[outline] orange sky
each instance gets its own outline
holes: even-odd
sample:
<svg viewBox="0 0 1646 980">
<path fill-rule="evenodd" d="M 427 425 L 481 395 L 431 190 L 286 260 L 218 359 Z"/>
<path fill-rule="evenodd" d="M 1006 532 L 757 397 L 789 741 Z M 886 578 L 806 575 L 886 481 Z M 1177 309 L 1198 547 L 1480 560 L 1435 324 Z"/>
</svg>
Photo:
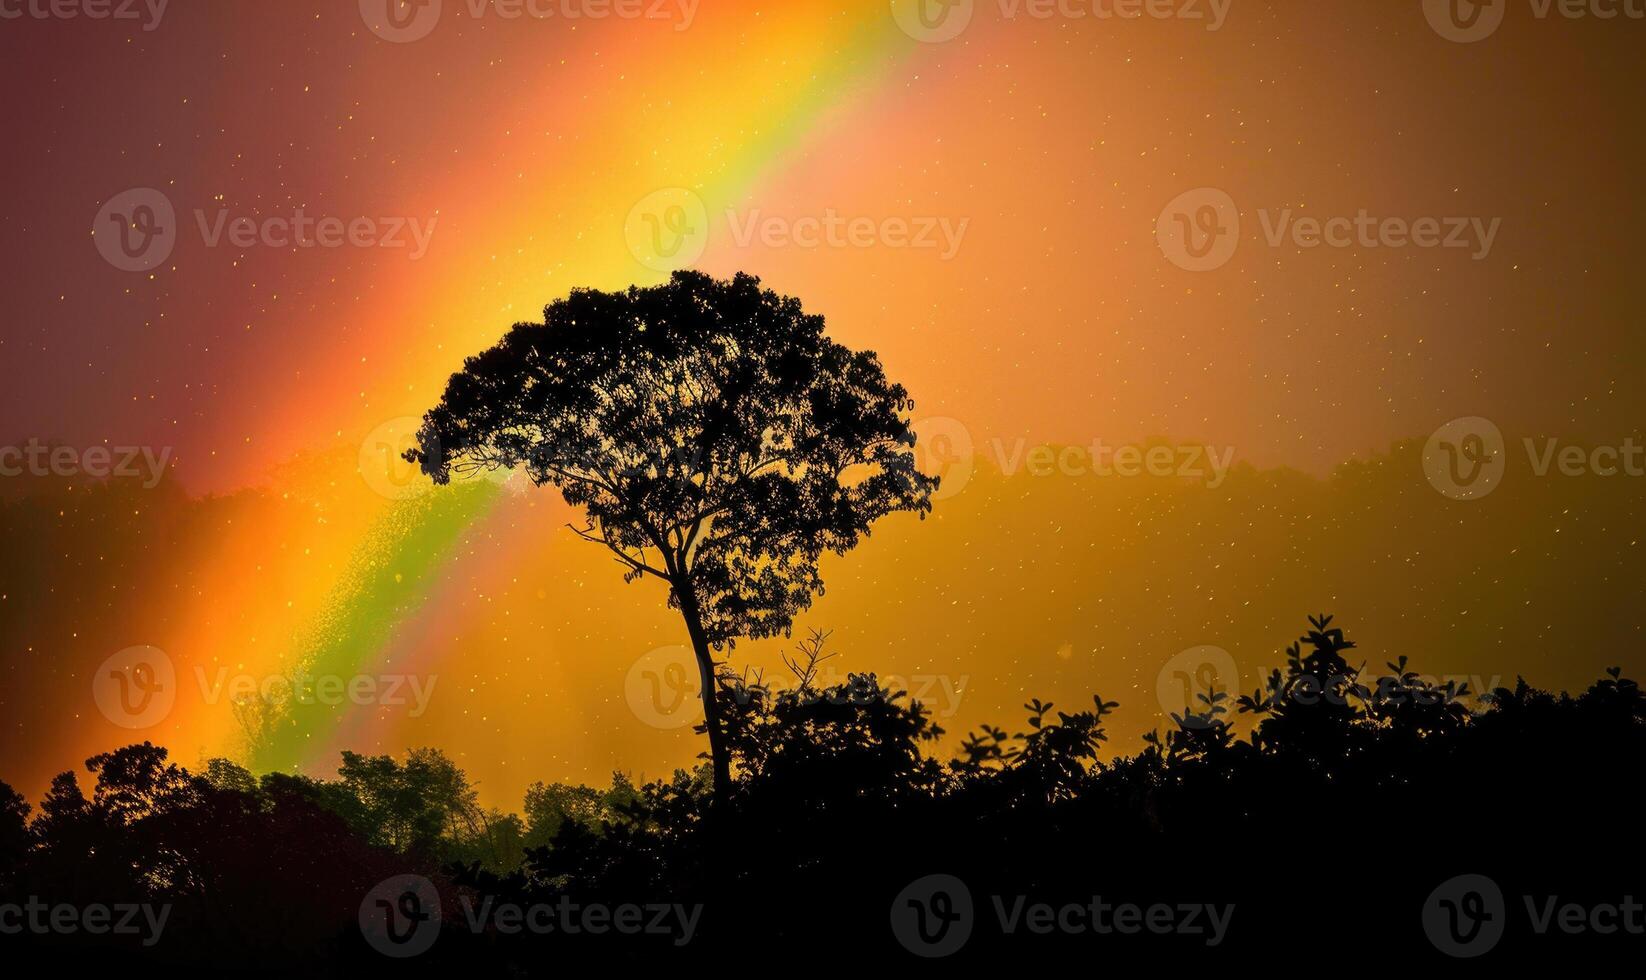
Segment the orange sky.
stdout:
<svg viewBox="0 0 1646 980">
<path fill-rule="evenodd" d="M 104 722 L 86 693 L 88 675 L 117 649 L 153 644 L 181 665 L 266 674 L 315 657 L 440 678 L 424 715 L 360 709 L 312 740 L 302 764 L 323 767 L 339 748 L 447 747 L 506 804 L 533 778 L 600 779 L 613 766 L 656 773 L 696 751 L 690 735 L 637 723 L 623 693 L 634 660 L 681 638 L 664 608 L 555 529 L 567 518 L 547 495 L 514 496 L 432 518 L 426 562 L 379 579 L 413 517 L 361 477 L 359 448 L 379 426 L 426 410 L 459 362 L 572 287 L 658 282 L 624 231 L 633 206 L 662 188 L 689 188 L 708 221 L 699 267 L 719 275 L 745 269 L 825 315 L 840 342 L 873 349 L 919 402 L 916 416 L 985 453 L 1024 444 L 1119 445 L 1158 436 L 1230 449 L 1238 462 L 1324 474 L 1464 415 L 1490 417 L 1508 434 L 1616 444 L 1639 431 L 1641 342 L 1633 306 L 1642 135 L 1633 120 L 1641 23 L 1537 19 L 1518 6 L 1491 39 L 1458 45 L 1431 30 L 1419 3 L 1232 3 L 1220 30 L 1189 19 L 1008 18 L 990 1 L 953 41 L 924 44 L 899 30 L 885 2 L 705 2 L 684 21 L 473 18 L 455 2 L 427 38 L 384 41 L 350 3 L 212 5 L 176 2 L 155 30 L 109 21 L 0 23 L 0 69 L 12 93 L 0 229 L 7 270 L 0 442 L 169 446 L 178 487 L 208 503 L 137 495 L 130 527 L 44 526 L 7 564 L 0 623 L 13 723 L 0 776 L 27 785 L 131 734 Z M 1422 483 L 1286 492 L 1239 480 L 1212 497 L 1116 502 L 1139 491 L 1081 477 L 995 481 L 986 475 L 924 525 L 894 526 L 830 571 L 831 597 L 803 624 L 837 628 L 844 666 L 972 684 L 951 725 L 993 719 L 1035 693 L 1097 690 L 1154 714 L 1154 666 L 1186 647 L 1212 642 L 1264 663 L 1309 612 L 1329 603 L 1387 642 L 1418 643 L 1475 616 L 1542 606 L 1504 648 L 1495 628 L 1466 641 L 1455 670 L 1508 674 L 1556 660 L 1546 629 L 1624 610 L 1635 484 L 1536 484 L 1488 517 L 1455 514 Z M 288 216 L 299 206 L 312 215 L 389 217 L 434 225 L 425 256 L 377 248 L 208 247 L 193 215 Z M 1294 216 L 1475 217 L 1501 229 L 1484 259 L 1456 249 L 1271 246 L 1264 219 Z M 179 212 L 177 247 L 152 275 L 111 269 L 87 234 L 102 203 L 132 187 L 158 188 Z M 1165 260 L 1154 238 L 1163 205 L 1201 186 L 1226 191 L 1244 218 L 1238 251 L 1216 271 L 1190 273 Z M 187 757 L 235 750 L 241 729 L 226 704 L 188 699 L 154 733 Z M 873 225 L 870 244 L 806 247 L 787 237 L 797 222 L 832 215 Z M 1539 568 L 1450 564 L 1478 542 L 1479 522 Z M 898 222 L 956 232 L 952 249 L 895 246 Z M 1384 506 L 1380 533 L 1346 546 L 1330 530 Z M 1297 554 L 1295 538 L 1318 533 L 1355 564 Z M 739 228 L 763 218 L 785 233 L 739 241 Z M 44 584 L 27 546 L 54 557 Z"/>
</svg>

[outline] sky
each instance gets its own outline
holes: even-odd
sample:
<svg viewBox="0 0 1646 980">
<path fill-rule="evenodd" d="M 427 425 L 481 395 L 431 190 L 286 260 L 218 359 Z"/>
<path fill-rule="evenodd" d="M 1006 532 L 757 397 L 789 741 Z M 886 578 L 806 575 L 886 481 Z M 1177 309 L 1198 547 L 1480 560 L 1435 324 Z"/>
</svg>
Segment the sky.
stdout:
<svg viewBox="0 0 1646 980">
<path fill-rule="evenodd" d="M 1465 42 L 1431 2 L 1179 2 L 1120 18 L 1109 0 L 989 0 L 948 8 L 879 2 L 542 2 L 532 9 L 448 0 L 401 21 L 373 1 L 133 5 L 134 20 L 0 0 L 0 74 L 7 91 L 0 205 L 0 447 L 70 446 L 79 471 L 0 476 L 8 555 L 0 574 L 0 777 L 31 794 L 91 753 L 150 737 L 190 764 L 215 754 L 324 773 L 342 751 L 441 746 L 477 778 L 487 802 L 512 806 L 532 779 L 603 782 L 612 770 L 662 776 L 703 748 L 667 695 L 683 630 L 648 583 L 624 586 L 615 567 L 563 528 L 574 516 L 549 491 L 498 480 L 433 492 L 391 460 L 461 362 L 572 289 L 655 284 L 681 264 L 722 276 L 745 270 L 824 317 L 835 340 L 873 351 L 913 396 L 925 463 L 951 478 L 929 521 L 893 518 L 854 554 L 824 564 L 829 593 L 797 626 L 830 630 L 836 666 L 905 680 L 951 730 L 1012 720 L 1028 698 L 1121 700 L 1122 744 L 1160 719 L 1177 664 L 1223 663 L 1249 689 L 1314 613 L 1336 612 L 1376 666 L 1407 653 L 1439 675 L 1582 684 L 1639 644 L 1639 481 L 1591 453 L 1645 443 L 1638 302 L 1640 19 L 1565 16 L 1510 2 L 1490 36 Z M 358 699 L 259 721 L 236 709 L 227 684 L 302 671 L 376 687 Z M 1437 463 L 1456 419 L 1488 419 L 1508 470 L 1489 497 L 1449 494 Z M 96 695 L 110 662 L 170 668 L 170 706 L 141 728 L 118 725 Z M 1129 476 L 1091 463 L 1153 439 L 1173 447 L 1168 474 Z M 772 643 L 737 648 L 734 666 L 782 671 Z M 1550 446 L 1582 455 L 1572 474 L 1538 464 Z M 99 481 L 95 447 L 132 465 Z M 1205 226 L 1221 246 L 1196 256 Z"/>
</svg>

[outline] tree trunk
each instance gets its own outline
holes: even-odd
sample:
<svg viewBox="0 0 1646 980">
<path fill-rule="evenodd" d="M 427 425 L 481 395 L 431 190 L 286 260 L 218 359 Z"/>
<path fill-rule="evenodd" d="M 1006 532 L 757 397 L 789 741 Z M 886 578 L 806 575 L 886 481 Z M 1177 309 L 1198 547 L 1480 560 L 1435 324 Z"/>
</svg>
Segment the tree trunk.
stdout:
<svg viewBox="0 0 1646 980">
<path fill-rule="evenodd" d="M 723 721 L 711 647 L 701 621 L 701 614 L 688 583 L 684 588 L 676 586 L 676 593 L 680 599 L 680 608 L 686 623 L 699 669 L 705 724 L 709 743 L 713 775 L 713 801 L 718 807 L 729 795 L 731 788 L 729 751 L 724 742 Z"/>
</svg>

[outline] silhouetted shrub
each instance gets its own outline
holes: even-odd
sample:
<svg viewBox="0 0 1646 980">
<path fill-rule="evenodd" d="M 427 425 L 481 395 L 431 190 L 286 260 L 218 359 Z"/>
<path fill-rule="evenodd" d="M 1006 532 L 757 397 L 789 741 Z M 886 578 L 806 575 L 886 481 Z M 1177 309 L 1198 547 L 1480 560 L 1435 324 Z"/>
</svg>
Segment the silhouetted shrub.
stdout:
<svg viewBox="0 0 1646 980">
<path fill-rule="evenodd" d="M 1646 699 L 1618 668 L 1577 697 L 1517 686 L 1484 693 L 1423 680 L 1401 656 L 1375 677 L 1347 659 L 1354 645 L 1323 615 L 1288 652 L 1287 664 L 1250 695 L 1208 690 L 1137 754 L 1105 760 L 1098 754 L 1117 703 L 1100 699 L 1074 713 L 1032 700 L 1020 731 L 984 726 L 945 764 L 928 752 L 941 733 L 922 706 L 865 673 L 819 687 L 826 634 L 812 634 L 789 664 L 798 682 L 776 692 L 759 677 L 721 676 L 736 791 L 713 807 L 709 766 L 636 787 L 619 774 L 607 790 L 536 783 L 527 793 L 524 818 L 481 809 L 463 772 L 435 750 L 415 750 L 403 761 L 345 753 L 337 780 L 251 772 L 222 759 L 193 776 L 146 742 L 87 760 L 95 783 L 88 799 L 73 772 L 58 776 L 30 822 L 28 804 L 0 783 L 0 896 L 40 896 L 52 902 L 164 902 L 172 910 L 165 941 L 149 950 L 115 938 L 96 948 L 171 962 L 281 971 L 371 968 L 378 955 L 363 944 L 356 921 L 366 891 L 395 874 L 426 875 L 442 895 L 443 933 L 419 967 L 502 970 L 684 958 L 707 964 L 838 941 L 867 956 L 899 952 L 885 925 L 888 902 L 913 879 L 940 872 L 969 882 L 979 904 L 1004 896 L 1234 903 L 1242 915 L 1234 947 L 1263 955 L 1338 955 L 1346 928 L 1375 929 L 1379 944 L 1432 954 L 1413 923 L 1426 893 L 1460 871 L 1490 874 L 1510 890 L 1596 897 L 1638 878 L 1642 862 L 1630 841 L 1642 766 Z M 701 908 L 687 947 L 677 937 L 543 934 L 469 925 L 469 917 L 503 904 Z M 1020 940 L 979 933 L 967 955 L 1008 960 L 1023 955 Z M 1207 948 L 1151 935 L 1128 950 L 1193 958 Z M 1079 947 L 1081 936 L 1033 936 L 1038 948 Z M 1254 721 L 1248 735 L 1236 736 L 1230 705 Z M 19 941 L 68 948 L 64 936 Z"/>
</svg>

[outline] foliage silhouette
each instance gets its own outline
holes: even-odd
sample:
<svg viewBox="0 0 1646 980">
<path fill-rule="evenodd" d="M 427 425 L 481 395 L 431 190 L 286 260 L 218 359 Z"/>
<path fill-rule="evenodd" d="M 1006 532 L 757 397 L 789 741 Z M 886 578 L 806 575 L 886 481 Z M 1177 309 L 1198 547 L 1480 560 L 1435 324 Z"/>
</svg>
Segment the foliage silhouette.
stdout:
<svg viewBox="0 0 1646 980">
<path fill-rule="evenodd" d="M 885 928 L 888 901 L 913 879 L 936 871 L 960 876 L 981 896 L 1031 895 L 1044 901 L 1225 902 L 1240 910 L 1227 947 L 1214 950 L 1189 936 L 1104 937 L 1109 955 L 1189 965 L 1233 953 L 1325 963 L 1348 955 L 1351 929 L 1388 957 L 1436 956 L 1415 921 L 1427 891 L 1458 872 L 1488 873 L 1509 892 L 1615 899 L 1644 869 L 1639 851 L 1629 846 L 1646 742 L 1646 697 L 1617 667 L 1580 696 L 1543 693 L 1520 681 L 1471 701 L 1460 687 L 1426 682 L 1399 656 L 1376 678 L 1346 658 L 1354 646 L 1321 615 L 1261 691 L 1237 699 L 1250 731 L 1237 735 L 1226 692 L 1209 691 L 1133 757 L 1099 757 L 1117 705 L 1099 698 L 1077 713 L 1032 699 L 1018 731 L 985 726 L 944 763 L 930 753 L 941 732 L 923 706 L 865 673 L 819 686 L 829 636 L 814 632 L 788 661 L 796 682 L 777 692 L 761 678 L 719 674 L 736 783 L 715 803 L 710 767 L 637 786 L 617 775 L 610 790 L 537 784 L 526 795 L 525 818 L 479 811 L 464 773 L 435 750 L 415 750 L 403 761 L 345 754 L 336 780 L 251 772 L 219 759 L 194 776 L 147 742 L 87 760 L 95 783 L 88 799 L 74 773 L 59 775 L 34 816 L 23 800 L 0 783 L 0 904 L 33 895 L 55 902 L 165 902 L 172 910 L 165 941 L 150 949 L 118 937 L 23 936 L 21 942 L 80 956 L 145 956 L 144 962 L 315 974 L 367 970 L 380 963 L 354 922 L 365 891 L 395 874 L 422 873 L 438 883 L 444 916 L 439 942 L 410 968 L 444 976 L 456 968 L 502 972 L 643 962 L 712 964 L 806 948 L 824 927 L 863 956 L 903 955 Z M 704 909 L 700 930 L 685 948 L 667 936 L 546 933 L 470 926 L 471 910 L 504 904 L 674 903 Z M 970 959 L 1019 964 L 1025 955 L 1091 952 L 1091 935 L 1015 935 L 979 929 L 966 949 Z M 1507 937 L 1508 956 L 1571 955 L 1574 938 Z"/>
<path fill-rule="evenodd" d="M 730 754 L 718 699 L 714 653 L 742 639 L 783 635 L 823 588 L 818 565 L 823 552 L 846 553 L 880 517 L 896 511 L 927 512 L 937 481 L 915 470 L 907 391 L 887 379 L 874 353 L 851 351 L 825 337 L 823 320 L 743 274 L 724 282 L 699 273 L 679 272 L 665 285 L 613 293 L 581 289 L 547 307 L 543 323 L 520 323 L 496 346 L 467 360 L 419 431 L 418 446 L 407 453 L 437 484 L 476 470 L 523 470 L 536 486 L 553 485 L 589 522 L 575 534 L 608 547 L 630 581 L 652 576 L 669 585 L 668 604 L 683 616 L 699 668 L 705 720 L 717 792 L 730 792 Z"/>
</svg>

